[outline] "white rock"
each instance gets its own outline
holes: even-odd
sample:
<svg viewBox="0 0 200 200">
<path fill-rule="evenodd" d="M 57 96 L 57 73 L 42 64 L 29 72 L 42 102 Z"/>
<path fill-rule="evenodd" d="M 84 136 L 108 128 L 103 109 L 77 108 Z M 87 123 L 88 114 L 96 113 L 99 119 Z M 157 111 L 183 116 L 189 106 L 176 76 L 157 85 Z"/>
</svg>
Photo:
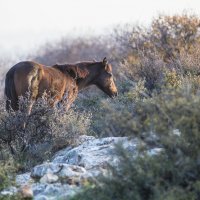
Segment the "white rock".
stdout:
<svg viewBox="0 0 200 200">
<path fill-rule="evenodd" d="M 119 143 L 126 149 L 134 156 L 138 156 L 137 148 L 139 141 L 136 139 L 130 139 L 126 137 L 111 137 L 99 139 L 96 139 L 92 136 L 83 136 L 80 138 L 80 145 L 74 148 L 70 147 L 64 149 L 55 154 L 51 162 L 43 163 L 45 164 L 38 165 L 33 168 L 30 173 L 19 175 L 17 177 L 17 185 L 23 185 L 27 183 L 31 185 L 34 195 L 34 200 L 42 200 L 67 199 L 72 196 L 81 189 L 81 185 L 83 185 L 85 180 L 87 181 L 88 178 L 95 180 L 96 176 L 102 173 L 107 173 L 107 163 L 117 166 L 119 161 L 115 151 L 115 146 Z M 160 152 L 158 148 L 155 148 L 147 152 L 151 155 L 153 155 Z M 30 182 L 31 178 L 35 181 L 34 183 Z"/>
<path fill-rule="evenodd" d="M 15 187 L 8 187 L 10 188 L 5 189 L 0 192 L 0 196 L 3 195 L 3 196 L 6 195 L 13 195 L 18 192 L 18 189 Z"/>
<path fill-rule="evenodd" d="M 162 150 L 163 152 L 163 148 L 154 148 L 147 151 L 148 152 L 146 153 L 151 156 L 158 155 Z"/>
<path fill-rule="evenodd" d="M 48 173 L 55 174 L 61 170 L 62 166 L 62 164 L 53 163 L 49 162 L 51 163 L 46 163 L 39 165 L 35 166 L 32 170 L 31 173 L 31 177 L 40 179 L 42 177 L 46 174 Z"/>
<path fill-rule="evenodd" d="M 34 193 L 34 200 L 52 200 L 63 199 L 67 199 L 75 194 L 76 194 L 77 191 L 81 189 L 80 188 L 76 186 L 72 186 L 65 184 L 58 183 L 54 184 L 49 184 L 35 183 L 37 184 L 33 184 L 32 186 Z"/>
<path fill-rule="evenodd" d="M 57 176 L 62 178 L 65 177 L 80 176 L 86 173 L 86 170 L 82 167 L 69 164 L 53 163 L 46 163 L 37 166 L 32 169 L 31 176 L 32 177 L 37 179 L 43 177 L 48 174 L 57 175 Z"/>
<path fill-rule="evenodd" d="M 40 183 L 54 183 L 58 181 L 59 177 L 57 175 L 50 173 L 45 174 L 40 180 Z"/>
<path fill-rule="evenodd" d="M 180 130 L 179 129 L 175 129 L 172 131 L 174 135 L 180 136 L 181 134 Z"/>
<path fill-rule="evenodd" d="M 22 174 L 16 176 L 16 184 L 19 185 L 26 185 L 32 182 L 33 182 L 33 181 L 30 176 L 30 172 Z"/>
<path fill-rule="evenodd" d="M 66 148 L 66 151 L 62 150 L 62 152 L 59 152 L 54 156 L 53 163 L 66 163 L 74 165 L 82 166 L 83 167 L 88 171 L 95 174 L 100 174 L 96 172 L 107 167 L 107 163 L 111 163 L 115 161 L 116 159 L 116 155 L 114 149 L 116 144 L 121 143 L 124 148 L 130 151 L 134 154 L 137 146 L 138 142 L 135 138 L 130 140 L 126 137 L 108 137 L 110 138 L 94 139 L 90 140 L 83 143 L 77 147 L 74 148 L 70 150 Z"/>
</svg>

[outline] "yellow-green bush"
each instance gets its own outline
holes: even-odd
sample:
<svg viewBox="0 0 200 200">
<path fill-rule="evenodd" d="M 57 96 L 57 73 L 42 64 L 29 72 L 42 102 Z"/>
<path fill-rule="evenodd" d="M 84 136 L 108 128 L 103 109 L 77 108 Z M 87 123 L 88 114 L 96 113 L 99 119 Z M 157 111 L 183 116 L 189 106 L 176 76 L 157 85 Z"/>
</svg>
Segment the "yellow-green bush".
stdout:
<svg viewBox="0 0 200 200">
<path fill-rule="evenodd" d="M 1 160 L 0 163 L 0 191 L 14 184 L 15 182 L 15 175 L 18 169 L 18 167 L 16 163 L 15 164 L 14 160 L 10 159 L 7 157 L 7 160 Z"/>
</svg>

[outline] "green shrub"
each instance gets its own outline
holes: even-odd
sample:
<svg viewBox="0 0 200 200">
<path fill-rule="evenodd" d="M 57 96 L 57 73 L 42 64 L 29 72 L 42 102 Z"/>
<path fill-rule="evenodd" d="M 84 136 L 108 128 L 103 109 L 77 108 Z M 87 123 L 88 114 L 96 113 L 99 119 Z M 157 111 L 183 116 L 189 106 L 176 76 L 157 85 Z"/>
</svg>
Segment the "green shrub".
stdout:
<svg viewBox="0 0 200 200">
<path fill-rule="evenodd" d="M 142 140 L 154 133 L 158 139 L 157 146 L 164 148 L 160 153 L 152 156 L 146 153 L 146 149 L 138 149 L 140 155 L 135 158 L 130 151 L 128 152 L 119 147 L 116 150 L 119 156 L 119 163 L 117 167 L 110 166 L 109 174 L 105 177 L 100 177 L 96 183 L 91 187 L 87 188 L 81 193 L 72 198 L 74 200 L 106 199 L 125 200 L 161 200 L 188 200 L 186 199 L 197 200 L 200 198 L 200 164 L 199 160 L 200 150 L 200 98 L 198 94 L 193 92 L 192 88 L 187 85 L 183 85 L 176 89 L 169 89 L 163 90 L 161 94 L 157 94 L 152 97 L 139 102 L 136 101 L 133 113 L 128 112 L 133 116 L 126 120 L 126 116 L 122 111 L 121 115 L 118 113 L 120 120 L 112 123 L 112 127 L 119 125 L 121 119 L 122 126 L 126 127 L 126 133 L 137 136 Z M 128 122 L 135 125 L 127 126 Z"/>
<path fill-rule="evenodd" d="M 14 195 L 5 195 L 1 197 L 0 195 L 0 200 L 22 200 L 26 199 L 22 197 L 18 194 Z M 28 200 L 32 200 L 32 198 L 25 198 Z"/>
<path fill-rule="evenodd" d="M 100 97 L 91 95 L 91 96 L 79 98 L 76 102 L 76 109 L 80 112 L 86 110 L 92 113 L 91 123 L 90 130 L 90 134 L 100 137 L 116 136 L 120 136 L 129 135 L 126 132 L 130 130 L 129 127 L 132 126 L 132 123 L 128 124 L 126 123 L 132 120 L 132 114 L 129 113 L 134 110 L 135 102 L 138 102 L 144 99 L 149 97 L 147 91 L 144 85 L 146 83 L 142 80 L 137 83 L 133 86 L 128 88 L 130 89 L 123 93 L 123 92 L 119 91 L 119 95 L 116 99 L 105 98 L 101 95 Z M 122 119 L 120 116 L 124 116 Z M 121 122 L 123 119 L 124 123 Z"/>
<path fill-rule="evenodd" d="M 15 177 L 16 173 L 18 170 L 18 166 L 16 162 L 14 160 L 10 159 L 7 156 L 7 159 L 5 161 L 1 160 L 0 163 L 0 192 L 5 189 L 15 185 Z M 1 195 L 0 193 L 0 200 L 16 200 L 21 199 L 19 195 L 18 194 L 14 195 Z"/>
</svg>

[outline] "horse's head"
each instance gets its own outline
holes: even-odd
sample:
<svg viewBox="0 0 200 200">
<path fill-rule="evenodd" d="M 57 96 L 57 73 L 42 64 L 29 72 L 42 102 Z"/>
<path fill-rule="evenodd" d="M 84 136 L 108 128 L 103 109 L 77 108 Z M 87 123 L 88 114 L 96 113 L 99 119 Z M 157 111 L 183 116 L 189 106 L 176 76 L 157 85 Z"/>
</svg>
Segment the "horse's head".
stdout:
<svg viewBox="0 0 200 200">
<path fill-rule="evenodd" d="M 112 98 L 113 98 L 118 95 L 118 93 L 117 88 L 115 84 L 114 79 L 112 72 L 112 67 L 110 63 L 109 65 L 105 57 L 101 63 L 100 62 L 101 67 L 100 72 L 96 80 L 95 81 L 96 85 L 104 92 Z"/>
</svg>

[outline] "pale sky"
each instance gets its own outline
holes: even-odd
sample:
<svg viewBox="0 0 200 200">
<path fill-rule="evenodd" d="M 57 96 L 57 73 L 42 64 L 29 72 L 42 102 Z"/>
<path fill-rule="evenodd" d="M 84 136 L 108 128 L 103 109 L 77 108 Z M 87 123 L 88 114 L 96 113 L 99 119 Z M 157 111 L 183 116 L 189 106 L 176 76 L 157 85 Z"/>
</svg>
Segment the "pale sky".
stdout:
<svg viewBox="0 0 200 200">
<path fill-rule="evenodd" d="M 145 25 L 151 22 L 152 18 L 157 16 L 162 13 L 169 14 L 183 13 L 181 12 L 186 11 L 200 15 L 200 0 L 0 0 L 0 58 L 4 55 L 10 56 L 28 53 L 38 48 L 47 41 L 52 42 L 64 36 L 90 35 L 97 34 L 103 34 L 110 30 L 113 25 L 127 23 L 135 23 Z"/>
</svg>

